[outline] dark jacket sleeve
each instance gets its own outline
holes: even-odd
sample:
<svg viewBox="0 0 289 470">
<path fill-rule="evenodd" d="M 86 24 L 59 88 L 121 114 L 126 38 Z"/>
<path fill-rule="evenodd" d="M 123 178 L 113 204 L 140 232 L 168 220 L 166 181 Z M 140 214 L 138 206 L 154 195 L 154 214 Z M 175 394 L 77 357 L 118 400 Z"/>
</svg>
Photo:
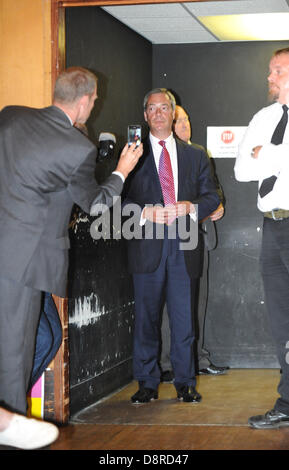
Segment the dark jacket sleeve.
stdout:
<svg viewBox="0 0 289 470">
<path fill-rule="evenodd" d="M 114 202 L 113 198 L 119 196 L 123 187 L 123 183 L 120 176 L 113 174 L 108 177 L 102 184 L 98 184 L 94 177 L 95 171 L 95 164 L 96 156 L 95 151 L 92 151 L 82 163 L 74 172 L 70 179 L 68 189 L 74 202 L 84 211 L 89 214 L 93 205 L 101 204 L 111 208 Z"/>
</svg>

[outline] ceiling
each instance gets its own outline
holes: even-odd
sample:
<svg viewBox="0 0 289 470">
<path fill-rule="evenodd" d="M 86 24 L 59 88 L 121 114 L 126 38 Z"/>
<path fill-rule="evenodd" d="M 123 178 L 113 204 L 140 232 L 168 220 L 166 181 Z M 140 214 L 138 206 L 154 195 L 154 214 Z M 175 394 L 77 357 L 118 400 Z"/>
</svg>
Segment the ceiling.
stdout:
<svg viewBox="0 0 289 470">
<path fill-rule="evenodd" d="M 289 0 L 227 0 L 225 1 L 194 2 L 159 4 L 152 2 L 152 4 L 111 6 L 101 8 L 154 44 L 195 43 L 202 43 L 226 41 L 259 40 L 289 40 Z M 265 31 L 260 31 L 262 25 Z M 241 26 L 242 31 L 238 33 Z M 283 26 L 284 30 L 280 36 Z"/>
</svg>

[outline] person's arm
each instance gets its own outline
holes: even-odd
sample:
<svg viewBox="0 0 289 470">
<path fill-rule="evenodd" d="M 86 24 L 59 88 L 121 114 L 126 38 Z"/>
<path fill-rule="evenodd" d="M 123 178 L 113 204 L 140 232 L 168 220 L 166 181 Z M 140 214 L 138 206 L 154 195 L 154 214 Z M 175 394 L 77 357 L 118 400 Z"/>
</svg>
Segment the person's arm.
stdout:
<svg viewBox="0 0 289 470">
<path fill-rule="evenodd" d="M 221 202 L 220 203 L 216 210 L 211 213 L 208 217 L 209 218 L 214 222 L 215 222 L 223 217 L 224 213 L 224 206 L 225 200 L 223 190 L 216 173 L 215 166 L 213 162 L 213 159 L 209 156 L 207 152 L 206 153 L 207 157 L 209 161 L 211 171 L 211 175 L 214 182 L 216 186 L 217 193 Z"/>
<path fill-rule="evenodd" d="M 217 209 L 210 214 L 210 219 L 214 222 L 222 218 L 224 214 L 224 207 L 222 203 L 221 202 Z"/>
<path fill-rule="evenodd" d="M 126 179 L 129 173 L 133 170 L 137 163 L 143 152 L 143 146 L 141 143 L 138 147 L 136 143 L 134 143 L 129 146 L 126 144 L 121 153 L 115 172 L 119 172 L 123 175 L 124 179 Z"/>
<path fill-rule="evenodd" d="M 253 148 L 251 153 L 251 157 L 256 160 L 258 159 L 260 165 L 264 165 L 266 167 L 266 171 L 269 172 L 269 175 L 274 175 L 278 176 L 280 173 L 284 173 L 289 174 L 289 161 L 288 157 L 289 151 L 289 144 L 284 143 L 277 145 L 272 144 L 269 146 L 257 146 Z"/>
<path fill-rule="evenodd" d="M 289 160 L 284 157 L 288 154 L 289 148 L 288 144 L 275 145 L 270 142 L 270 131 L 272 135 L 272 128 L 267 134 L 265 140 L 264 133 L 264 126 L 266 125 L 265 116 L 261 109 L 261 112 L 257 113 L 250 122 L 248 127 L 240 144 L 234 170 L 237 181 L 245 182 L 254 181 L 261 181 L 266 178 L 274 175 L 278 176 L 279 172 L 286 168 Z"/>
<path fill-rule="evenodd" d="M 135 149 L 135 144 L 128 148 L 127 144 L 122 151 L 116 170 L 116 173 L 112 174 L 101 184 L 97 184 L 94 176 L 95 172 L 95 165 L 96 157 L 95 150 L 91 151 L 86 158 L 73 173 L 68 186 L 69 191 L 74 202 L 79 206 L 87 213 L 93 215 L 98 215 L 100 204 L 104 207 L 111 207 L 114 202 L 113 198 L 119 196 L 123 188 L 124 180 L 135 166 L 142 154 L 142 145 Z M 120 176 L 118 172 L 122 174 Z"/>
<path fill-rule="evenodd" d="M 194 204 L 198 204 L 198 220 L 202 220 L 209 216 L 213 212 L 219 207 L 220 201 L 217 191 L 216 186 L 212 178 L 210 164 L 205 152 L 201 151 L 199 168 L 198 183 L 199 188 L 198 192 L 199 194 L 197 199 L 193 201 Z"/>
</svg>

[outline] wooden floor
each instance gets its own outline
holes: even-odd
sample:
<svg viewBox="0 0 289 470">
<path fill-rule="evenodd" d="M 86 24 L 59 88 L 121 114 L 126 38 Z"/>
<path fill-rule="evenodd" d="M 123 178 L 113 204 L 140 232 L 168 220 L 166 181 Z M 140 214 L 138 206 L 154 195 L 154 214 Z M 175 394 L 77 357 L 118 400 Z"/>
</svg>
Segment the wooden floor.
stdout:
<svg viewBox="0 0 289 470">
<path fill-rule="evenodd" d="M 246 422 L 251 415 L 262 414 L 272 408 L 277 397 L 277 385 L 279 381 L 280 373 L 278 369 L 255 370 L 249 369 L 234 369 L 222 376 L 198 376 L 197 389 L 203 398 L 200 404 L 191 404 L 177 402 L 174 386 L 170 384 L 161 384 L 159 388 L 159 399 L 149 404 L 135 406 L 130 403 L 130 397 L 137 389 L 137 383 L 133 382 L 121 391 L 72 417 L 69 425 L 60 428 L 60 438 L 49 448 L 52 450 L 164 450 L 289 450 L 289 427 L 278 430 L 255 430 L 250 428 Z"/>
</svg>

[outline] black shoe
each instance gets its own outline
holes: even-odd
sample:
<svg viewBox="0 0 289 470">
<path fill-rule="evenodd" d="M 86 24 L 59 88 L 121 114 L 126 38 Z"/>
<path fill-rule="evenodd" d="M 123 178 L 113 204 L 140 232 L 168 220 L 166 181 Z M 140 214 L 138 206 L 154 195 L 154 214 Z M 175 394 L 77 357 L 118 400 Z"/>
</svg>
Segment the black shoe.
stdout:
<svg viewBox="0 0 289 470">
<path fill-rule="evenodd" d="M 178 389 L 177 390 L 177 399 L 180 401 L 188 402 L 192 403 L 196 402 L 200 402 L 202 398 L 200 394 L 196 391 L 194 387 L 184 386 Z"/>
<path fill-rule="evenodd" d="M 139 404 L 148 403 L 156 399 L 158 399 L 158 391 L 153 389 L 142 387 L 131 397 L 131 402 L 134 404 Z"/>
<path fill-rule="evenodd" d="M 256 429 L 276 429 L 280 427 L 284 427 L 289 426 L 289 416 L 274 409 L 272 409 L 263 415 L 259 415 L 253 416 L 249 418 L 248 422 L 250 426 Z"/>
<path fill-rule="evenodd" d="M 221 367 L 210 364 L 211 365 L 206 368 L 200 369 L 198 372 L 199 375 L 222 375 L 226 374 L 229 367 Z"/>
<path fill-rule="evenodd" d="M 174 376 L 174 372 L 171 370 L 167 370 L 163 372 L 162 373 L 160 379 L 161 382 L 166 383 L 173 383 Z"/>
</svg>

